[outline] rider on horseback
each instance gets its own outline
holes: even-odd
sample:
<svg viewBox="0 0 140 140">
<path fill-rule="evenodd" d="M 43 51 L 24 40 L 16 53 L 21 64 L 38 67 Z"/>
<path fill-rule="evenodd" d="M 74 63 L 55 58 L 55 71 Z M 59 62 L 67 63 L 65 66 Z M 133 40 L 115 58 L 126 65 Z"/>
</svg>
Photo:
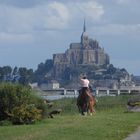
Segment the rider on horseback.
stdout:
<svg viewBox="0 0 140 140">
<path fill-rule="evenodd" d="M 89 84 L 90 83 L 86 76 L 85 75 L 81 77 L 80 78 L 82 86 L 81 91 L 80 89 L 80 94 L 82 94 L 86 92 L 89 97 L 93 96 L 91 94 L 91 90 L 92 90 Z"/>
<path fill-rule="evenodd" d="M 89 107 L 89 103 L 93 100 L 92 90 L 89 84 L 89 81 L 85 75 L 81 76 L 80 77 L 82 87 L 79 91 L 79 95 L 77 99 L 77 105 L 79 109 L 79 111 L 83 114 L 81 115 L 86 115 Z"/>
</svg>

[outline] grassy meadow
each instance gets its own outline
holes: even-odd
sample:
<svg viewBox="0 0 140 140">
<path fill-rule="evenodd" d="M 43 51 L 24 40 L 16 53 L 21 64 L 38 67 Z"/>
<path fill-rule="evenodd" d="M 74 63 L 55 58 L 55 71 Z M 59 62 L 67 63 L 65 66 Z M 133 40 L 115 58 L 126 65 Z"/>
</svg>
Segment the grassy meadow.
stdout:
<svg viewBox="0 0 140 140">
<path fill-rule="evenodd" d="M 53 108 L 60 108 L 63 110 L 61 114 L 54 117 L 53 119 L 49 118 L 45 118 L 44 120 L 32 125 L 14 125 L 0 126 L 0 139 L 3 140 L 122 140 L 128 136 L 128 134 L 129 134 L 136 130 L 140 124 L 140 113 L 131 113 L 126 111 L 126 105 L 127 101 L 130 96 L 118 96 L 116 97 L 99 97 L 98 100 L 96 107 L 96 114 L 92 116 L 83 116 L 78 113 L 78 110 L 76 104 L 76 99 L 63 99 L 55 101 L 54 102 L 54 107 L 48 110 L 48 112 L 52 110 L 53 110 Z"/>
</svg>

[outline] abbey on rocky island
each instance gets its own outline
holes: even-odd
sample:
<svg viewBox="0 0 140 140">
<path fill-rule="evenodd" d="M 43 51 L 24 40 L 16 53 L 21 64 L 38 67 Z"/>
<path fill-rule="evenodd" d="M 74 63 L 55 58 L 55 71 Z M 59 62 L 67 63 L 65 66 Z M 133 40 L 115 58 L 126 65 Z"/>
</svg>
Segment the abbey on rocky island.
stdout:
<svg viewBox="0 0 140 140">
<path fill-rule="evenodd" d="M 54 73 L 54 77 L 56 78 L 60 76 L 65 70 L 66 68 L 71 67 L 75 67 L 75 68 L 79 66 L 80 65 L 98 65 L 96 66 L 108 65 L 110 62 L 109 56 L 106 52 L 105 54 L 104 48 L 100 47 L 98 41 L 94 40 L 90 38 L 89 37 L 86 31 L 86 29 L 85 20 L 84 22 L 83 31 L 81 37 L 81 42 L 79 43 L 71 43 L 69 49 L 66 50 L 65 53 L 57 54 L 53 54 Z"/>
</svg>

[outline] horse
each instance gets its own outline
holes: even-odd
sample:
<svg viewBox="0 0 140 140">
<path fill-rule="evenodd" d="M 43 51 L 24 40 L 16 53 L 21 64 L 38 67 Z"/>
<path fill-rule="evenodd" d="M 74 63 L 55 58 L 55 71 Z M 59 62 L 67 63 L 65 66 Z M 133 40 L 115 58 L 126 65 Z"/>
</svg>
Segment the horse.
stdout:
<svg viewBox="0 0 140 140">
<path fill-rule="evenodd" d="M 79 111 L 82 115 L 85 115 L 89 113 L 90 115 L 94 115 L 92 114 L 96 112 L 95 111 L 94 107 L 96 104 L 96 100 L 94 96 L 92 94 L 90 90 L 87 90 L 84 92 L 83 93 L 81 89 L 79 92 L 79 95 L 77 99 L 77 104 Z"/>
</svg>

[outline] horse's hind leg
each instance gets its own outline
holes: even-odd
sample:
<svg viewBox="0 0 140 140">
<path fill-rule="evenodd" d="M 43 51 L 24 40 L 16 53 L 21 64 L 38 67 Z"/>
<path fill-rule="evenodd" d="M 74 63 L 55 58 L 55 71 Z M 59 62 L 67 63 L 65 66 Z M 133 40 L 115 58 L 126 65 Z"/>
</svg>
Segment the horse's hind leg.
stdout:
<svg viewBox="0 0 140 140">
<path fill-rule="evenodd" d="M 94 115 L 96 113 L 95 110 L 94 105 L 91 101 L 89 108 L 91 117 L 92 116 L 94 112 Z"/>
<path fill-rule="evenodd" d="M 91 110 L 89 108 L 88 113 L 91 117 L 93 114 Z"/>
<path fill-rule="evenodd" d="M 95 115 L 96 112 L 94 107 L 93 106 L 92 111 Z"/>
<path fill-rule="evenodd" d="M 88 107 L 87 104 L 84 104 L 83 106 L 82 115 L 85 115 L 86 116 L 88 111 Z"/>
<path fill-rule="evenodd" d="M 91 108 L 90 107 L 89 112 L 90 116 L 94 115 L 93 114 L 93 109 Z"/>
</svg>

